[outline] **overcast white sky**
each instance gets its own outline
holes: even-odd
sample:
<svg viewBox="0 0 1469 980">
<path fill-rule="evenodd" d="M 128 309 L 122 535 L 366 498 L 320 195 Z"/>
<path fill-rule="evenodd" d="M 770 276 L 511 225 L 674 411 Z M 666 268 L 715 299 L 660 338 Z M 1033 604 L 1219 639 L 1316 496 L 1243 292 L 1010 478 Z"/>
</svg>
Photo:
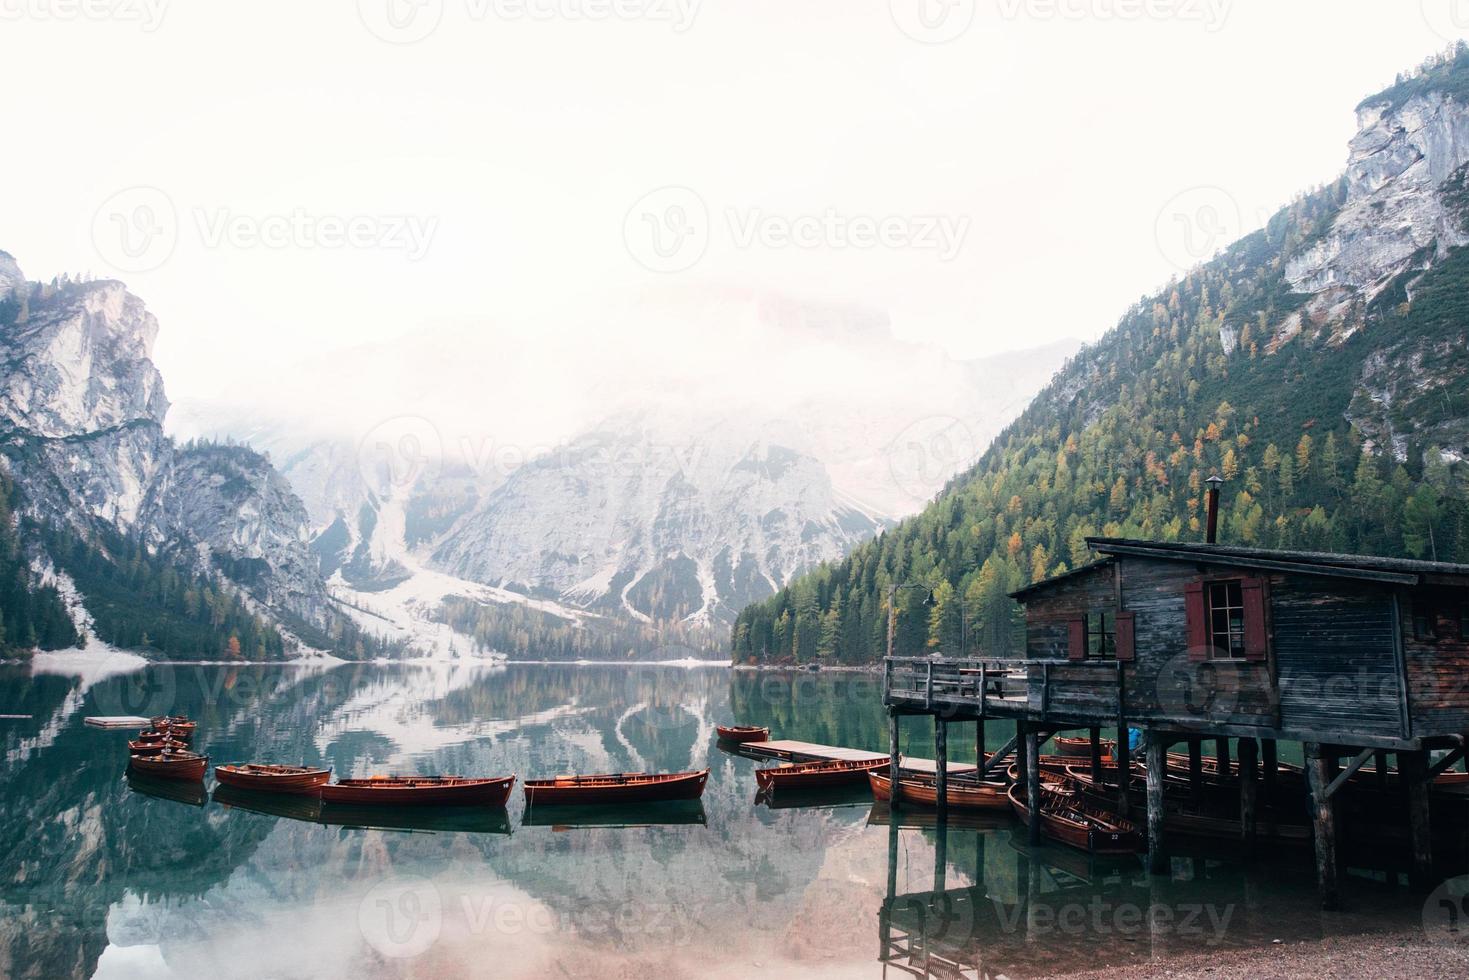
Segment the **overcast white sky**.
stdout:
<svg viewBox="0 0 1469 980">
<path fill-rule="evenodd" d="M 172 397 L 196 398 L 242 385 L 267 393 L 276 364 L 437 325 L 574 340 L 595 318 L 556 316 L 562 304 L 661 288 L 751 287 L 890 310 L 899 332 L 967 356 L 1104 332 L 1127 304 L 1344 164 L 1355 103 L 1464 32 L 1469 6 L 1446 0 L 550 0 L 258 0 L 249 4 L 152 0 L 0 0 L 0 82 L 7 93 L 0 240 L 33 279 L 79 270 L 125 279 L 163 321 L 157 355 Z M 691 322 L 685 343 L 699 357 L 699 324 Z M 338 241 L 349 218 L 357 243 Z"/>
</svg>

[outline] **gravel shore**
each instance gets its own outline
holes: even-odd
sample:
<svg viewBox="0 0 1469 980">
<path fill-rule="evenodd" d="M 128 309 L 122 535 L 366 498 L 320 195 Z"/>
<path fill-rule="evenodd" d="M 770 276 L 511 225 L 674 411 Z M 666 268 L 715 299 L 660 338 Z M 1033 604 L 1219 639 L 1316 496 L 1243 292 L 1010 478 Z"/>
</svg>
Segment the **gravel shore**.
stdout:
<svg viewBox="0 0 1469 980">
<path fill-rule="evenodd" d="M 1336 937 L 1318 941 L 1274 944 L 1260 948 L 1218 951 L 1068 974 L 1074 980 L 1145 980 L 1149 978 L 1228 980 L 1294 980 L 1301 977 L 1322 978 L 1429 978 L 1469 976 L 1469 945 L 1446 945 L 1430 941 L 1422 932 L 1383 936 Z"/>
</svg>

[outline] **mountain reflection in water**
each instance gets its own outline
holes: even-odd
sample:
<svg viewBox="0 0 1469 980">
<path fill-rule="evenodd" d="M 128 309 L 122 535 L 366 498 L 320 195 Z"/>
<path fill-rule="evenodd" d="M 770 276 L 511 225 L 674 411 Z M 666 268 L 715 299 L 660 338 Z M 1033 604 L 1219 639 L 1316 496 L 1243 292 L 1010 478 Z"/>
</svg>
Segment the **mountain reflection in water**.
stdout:
<svg viewBox="0 0 1469 980">
<path fill-rule="evenodd" d="M 670 667 L 357 665 L 335 667 L 185 665 L 73 676 L 0 667 L 0 706 L 29 717 L 0 726 L 5 755 L 0 780 L 0 973 L 16 977 L 179 977 L 572 976 L 932 975 L 1039 974 L 1064 968 L 1411 922 L 1420 909 L 1390 874 L 1355 879 L 1354 915 L 1323 918 L 1315 909 L 1309 852 L 1254 866 L 1210 856 L 1175 859 L 1171 878 L 1148 878 L 1136 861 L 1102 864 L 1052 846 L 1029 852 L 1004 814 L 940 822 L 931 811 L 873 806 L 861 790 L 756 801 L 755 760 L 716 750 L 715 723 L 765 724 L 781 737 L 880 750 L 887 743 L 879 680 L 869 675 L 752 673 Z M 658 807 L 541 809 L 527 815 L 518 787 L 507 810 L 446 813 L 323 806 L 319 801 L 128 778 L 126 733 L 86 728 L 86 715 L 167 711 L 199 721 L 195 745 L 215 762 L 260 761 L 330 766 L 337 778 L 409 771 L 465 775 L 712 769 L 703 801 Z M 930 752 L 932 729 L 914 722 L 904 738 L 911 754 Z M 1172 928 L 1133 918 L 1161 906 L 1173 914 Z"/>
</svg>

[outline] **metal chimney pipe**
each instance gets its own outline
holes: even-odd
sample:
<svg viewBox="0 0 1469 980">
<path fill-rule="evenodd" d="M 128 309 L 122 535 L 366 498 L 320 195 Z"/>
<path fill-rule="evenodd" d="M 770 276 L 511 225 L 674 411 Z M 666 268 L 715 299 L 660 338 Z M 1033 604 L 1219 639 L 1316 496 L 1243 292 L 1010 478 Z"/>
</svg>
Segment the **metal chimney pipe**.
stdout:
<svg viewBox="0 0 1469 980">
<path fill-rule="evenodd" d="M 1208 488 L 1207 495 L 1207 520 L 1206 543 L 1211 544 L 1217 544 L 1219 502 L 1220 498 L 1220 489 L 1224 481 L 1221 477 L 1216 474 L 1207 479 Z"/>
</svg>

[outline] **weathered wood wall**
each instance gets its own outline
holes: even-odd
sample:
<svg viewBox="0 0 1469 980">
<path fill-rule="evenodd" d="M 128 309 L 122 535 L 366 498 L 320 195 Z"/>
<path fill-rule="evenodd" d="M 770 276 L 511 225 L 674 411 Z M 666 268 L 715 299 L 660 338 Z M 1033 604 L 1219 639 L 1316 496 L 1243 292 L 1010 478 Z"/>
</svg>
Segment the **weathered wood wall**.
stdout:
<svg viewBox="0 0 1469 980">
<path fill-rule="evenodd" d="M 1408 682 L 1409 701 L 1415 736 L 1426 734 L 1458 734 L 1469 731 L 1469 644 L 1464 636 L 1465 618 L 1469 613 L 1469 597 L 1464 590 L 1428 587 L 1403 591 L 1400 595 L 1401 624 Z M 1432 619 L 1435 638 L 1419 638 L 1414 635 L 1414 616 L 1424 612 Z"/>
</svg>

